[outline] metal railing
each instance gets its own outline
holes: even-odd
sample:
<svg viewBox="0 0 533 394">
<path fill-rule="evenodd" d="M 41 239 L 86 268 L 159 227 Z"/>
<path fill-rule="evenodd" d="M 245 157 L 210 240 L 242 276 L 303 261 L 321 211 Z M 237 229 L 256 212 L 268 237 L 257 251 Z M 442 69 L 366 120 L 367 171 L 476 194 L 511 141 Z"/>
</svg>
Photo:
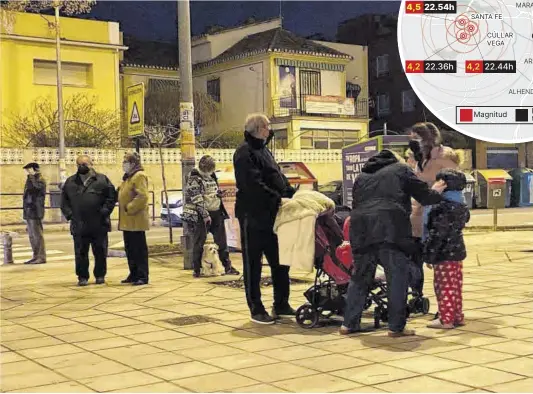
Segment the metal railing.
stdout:
<svg viewBox="0 0 533 394">
<path fill-rule="evenodd" d="M 56 204 L 52 204 L 53 196 L 60 201 L 61 192 L 47 192 L 46 195 L 48 199 L 49 205 L 45 205 L 45 210 L 56 209 L 60 209 L 60 203 L 56 206 Z M 151 201 L 148 205 L 151 207 L 151 211 L 152 221 L 156 220 L 155 219 L 155 193 L 152 191 L 148 191 L 151 197 Z M 0 211 L 23 210 L 23 206 L 10 206 L 6 207 L 0 204 Z M 23 198 L 24 194 L 22 193 L 0 193 L 0 199 L 3 197 L 19 197 Z M 111 218 L 115 221 L 119 218 Z M 118 201 L 115 206 L 118 207 Z"/>
<path fill-rule="evenodd" d="M 350 115 L 341 113 L 336 113 L 324 111 L 326 113 L 319 113 L 318 110 L 311 112 L 307 109 L 307 99 L 308 95 L 299 95 L 301 96 L 289 97 L 282 97 L 272 100 L 273 116 L 276 117 L 303 116 L 325 117 L 344 118 L 363 118 L 365 119 L 369 117 L 369 99 L 358 99 L 354 101 L 354 114 Z"/>
</svg>

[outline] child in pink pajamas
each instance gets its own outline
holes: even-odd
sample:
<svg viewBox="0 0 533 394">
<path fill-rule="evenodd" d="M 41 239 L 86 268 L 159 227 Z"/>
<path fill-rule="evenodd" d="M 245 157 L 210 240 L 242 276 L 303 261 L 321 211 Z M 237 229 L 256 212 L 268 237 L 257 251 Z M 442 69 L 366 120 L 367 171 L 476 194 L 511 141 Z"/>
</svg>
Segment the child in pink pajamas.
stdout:
<svg viewBox="0 0 533 394">
<path fill-rule="evenodd" d="M 432 207 L 427 220 L 428 235 L 424 246 L 424 260 L 429 268 L 434 270 L 434 287 L 438 303 L 439 317 L 429 324 L 428 328 L 445 329 L 452 329 L 457 326 L 464 326 L 464 317 L 462 309 L 463 261 L 466 257 L 466 250 L 462 231 L 470 217 L 469 211 L 463 200 L 462 191 L 466 185 L 466 176 L 458 170 L 446 169 L 441 171 L 437 174 L 436 181 L 442 180 L 446 183 L 447 187 L 443 193 L 443 201 Z"/>
</svg>

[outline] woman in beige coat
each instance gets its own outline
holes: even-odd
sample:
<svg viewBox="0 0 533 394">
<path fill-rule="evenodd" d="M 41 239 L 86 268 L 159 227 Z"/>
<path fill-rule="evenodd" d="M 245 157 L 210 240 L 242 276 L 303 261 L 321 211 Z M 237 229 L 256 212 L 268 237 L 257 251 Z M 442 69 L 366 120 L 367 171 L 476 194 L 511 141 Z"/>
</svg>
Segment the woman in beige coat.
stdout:
<svg viewBox="0 0 533 394">
<path fill-rule="evenodd" d="M 149 218 L 148 187 L 148 180 L 142 168 L 139 155 L 136 153 L 130 153 L 125 155 L 123 166 L 124 173 L 123 182 L 118 190 L 119 214 L 119 230 L 123 232 L 124 243 L 130 272 L 127 278 L 122 281 L 122 283 L 131 283 L 134 285 L 145 285 L 149 283 L 148 250 L 145 231 L 149 230 L 150 224 Z"/>
<path fill-rule="evenodd" d="M 436 176 L 439 171 L 445 168 L 458 169 L 460 161 L 458 155 L 452 148 L 442 145 L 442 138 L 439 130 L 433 123 L 427 122 L 415 124 L 411 129 L 411 140 L 409 145 L 416 162 L 415 172 L 419 178 L 424 181 L 431 187 L 436 181 Z M 412 200 L 412 205 L 411 222 L 413 235 L 418 245 L 417 251 L 413 257 L 414 262 L 418 265 L 423 267 L 423 262 L 421 261 L 422 241 L 424 230 L 424 207 L 420 205 L 417 201 Z M 423 286 L 423 275 L 420 283 L 413 287 L 413 291 L 422 294 Z"/>
</svg>

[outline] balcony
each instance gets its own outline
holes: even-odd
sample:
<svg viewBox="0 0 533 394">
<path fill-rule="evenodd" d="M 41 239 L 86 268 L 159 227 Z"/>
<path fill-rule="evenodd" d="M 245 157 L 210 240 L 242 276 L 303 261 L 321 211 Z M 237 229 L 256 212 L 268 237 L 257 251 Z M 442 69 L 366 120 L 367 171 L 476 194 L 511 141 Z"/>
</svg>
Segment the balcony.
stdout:
<svg viewBox="0 0 533 394">
<path fill-rule="evenodd" d="M 359 119 L 369 119 L 369 103 L 367 99 L 356 99 L 337 96 L 325 96 L 301 95 L 299 96 L 292 96 L 276 98 L 272 101 L 273 113 L 273 118 L 281 118 L 295 116 L 330 117 L 336 118 Z"/>
</svg>

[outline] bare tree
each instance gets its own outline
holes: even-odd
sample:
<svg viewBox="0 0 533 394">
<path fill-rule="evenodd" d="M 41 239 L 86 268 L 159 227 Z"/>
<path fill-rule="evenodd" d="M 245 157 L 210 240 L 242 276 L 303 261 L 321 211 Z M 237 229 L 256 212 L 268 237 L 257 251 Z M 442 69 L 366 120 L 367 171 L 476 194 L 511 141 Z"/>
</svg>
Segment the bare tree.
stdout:
<svg viewBox="0 0 533 394">
<path fill-rule="evenodd" d="M 120 143 L 120 114 L 112 110 L 103 109 L 98 106 L 98 100 L 96 96 L 90 97 L 81 93 L 70 97 L 64 104 L 65 116 L 65 137 L 66 145 L 72 147 L 94 147 L 98 148 L 111 147 L 118 147 Z M 6 146 L 27 147 L 57 147 L 59 138 L 58 109 L 51 98 L 39 98 L 33 102 L 29 111 L 22 114 L 13 114 L 2 126 L 2 144 Z"/>
<path fill-rule="evenodd" d="M 159 152 L 163 190 L 167 212 L 167 216 L 169 232 L 169 240 L 170 244 L 173 244 L 173 234 L 172 223 L 170 215 L 170 207 L 169 203 L 165 172 L 165 168 L 163 156 L 163 149 L 173 145 L 179 136 L 179 130 L 172 126 L 147 126 L 145 129 L 145 134 L 150 146 L 157 148 Z"/>
</svg>

